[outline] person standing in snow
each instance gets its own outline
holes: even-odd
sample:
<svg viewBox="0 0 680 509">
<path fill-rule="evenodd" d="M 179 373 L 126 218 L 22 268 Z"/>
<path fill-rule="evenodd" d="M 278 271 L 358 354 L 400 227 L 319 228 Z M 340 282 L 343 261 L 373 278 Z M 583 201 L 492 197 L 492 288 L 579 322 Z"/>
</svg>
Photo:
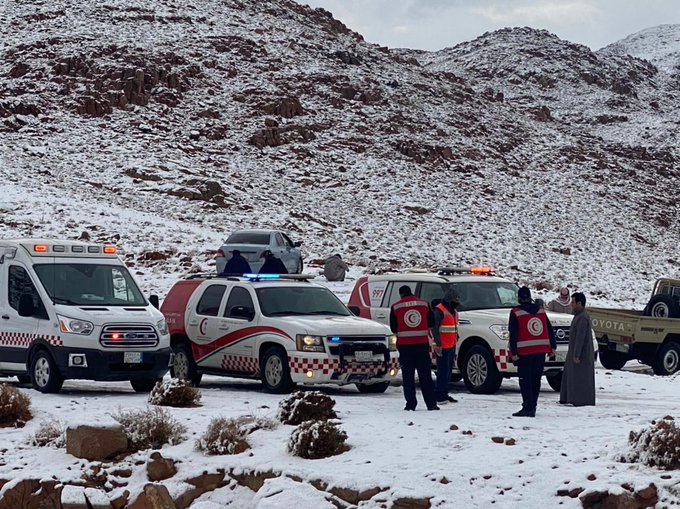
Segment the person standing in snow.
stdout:
<svg viewBox="0 0 680 509">
<path fill-rule="evenodd" d="M 341 258 L 341 254 L 335 254 L 325 259 L 323 273 L 328 281 L 344 281 L 346 272 L 349 268 L 345 262 Z"/>
<path fill-rule="evenodd" d="M 271 252 L 273 251 L 267 249 L 262 253 L 260 257 L 265 259 L 263 264 L 258 273 L 261 274 L 288 274 L 288 270 L 286 268 L 284 263 L 277 257 Z"/>
<path fill-rule="evenodd" d="M 397 336 L 397 346 L 402 373 L 403 389 L 406 402 L 404 410 L 415 411 L 417 404 L 415 382 L 415 374 L 417 370 L 423 396 L 428 410 L 439 410 L 436 401 L 432 377 L 429 345 L 430 329 L 433 325 L 433 314 L 427 302 L 414 296 L 409 286 L 403 285 L 399 289 L 400 300 L 393 304 L 390 313 L 390 325 L 392 330 Z"/>
<path fill-rule="evenodd" d="M 577 292 L 571 298 L 573 304 L 574 314 L 570 327 L 569 344 L 563 372 L 560 395 L 560 404 L 571 404 L 575 406 L 582 406 L 595 405 L 596 397 L 595 385 L 594 354 L 591 319 L 585 310 L 586 298 L 583 293 Z"/>
<path fill-rule="evenodd" d="M 547 308 L 548 311 L 560 313 L 573 314 L 572 299 L 570 296 L 569 288 L 565 287 L 561 287 L 559 291 L 558 297 L 548 303 Z"/>
<path fill-rule="evenodd" d="M 513 363 L 517 365 L 522 401 L 522 410 L 511 414 L 516 417 L 535 417 L 546 355 L 553 356 L 556 348 L 556 342 L 552 326 L 543 307 L 536 304 L 532 301 L 530 289 L 525 286 L 518 289 L 518 299 L 519 305 L 510 311 L 509 322 L 509 346 Z"/>
<path fill-rule="evenodd" d="M 435 345 L 434 349 L 437 355 L 436 364 L 437 362 L 436 398 L 438 404 L 455 403 L 456 399 L 449 395 L 448 387 L 455 357 L 455 350 L 458 338 L 458 314 L 456 309 L 460 302 L 460 296 L 454 288 L 449 288 L 438 305 L 433 309 L 434 323 L 432 330 Z"/>
<path fill-rule="evenodd" d="M 252 272 L 251 268 L 248 262 L 240 253 L 239 249 L 234 249 L 232 252 L 232 256 L 227 262 L 223 270 L 223 274 L 241 274 L 248 273 Z"/>
</svg>

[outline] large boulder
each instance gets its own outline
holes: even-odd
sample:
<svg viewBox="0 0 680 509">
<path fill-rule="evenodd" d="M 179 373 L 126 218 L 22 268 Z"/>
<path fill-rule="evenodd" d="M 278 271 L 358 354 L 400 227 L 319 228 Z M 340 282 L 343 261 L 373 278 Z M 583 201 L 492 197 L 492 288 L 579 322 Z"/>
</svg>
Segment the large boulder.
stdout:
<svg viewBox="0 0 680 509">
<path fill-rule="evenodd" d="M 66 449 L 68 453 L 76 457 L 94 461 L 101 461 L 115 456 L 126 451 L 128 447 L 128 441 L 121 425 L 114 424 L 109 426 L 91 426 L 83 425 L 67 428 L 66 435 Z"/>
</svg>

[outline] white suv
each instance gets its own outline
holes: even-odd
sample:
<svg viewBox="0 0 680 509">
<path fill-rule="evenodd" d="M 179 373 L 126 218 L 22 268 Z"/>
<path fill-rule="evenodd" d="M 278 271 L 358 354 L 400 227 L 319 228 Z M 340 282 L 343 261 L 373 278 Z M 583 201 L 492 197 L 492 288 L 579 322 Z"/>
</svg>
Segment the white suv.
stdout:
<svg viewBox="0 0 680 509">
<path fill-rule="evenodd" d="M 434 306 L 441 300 L 448 286 L 454 286 L 461 298 L 459 309 L 459 339 L 456 349 L 457 356 L 452 375 L 452 380 L 463 378 L 467 387 L 471 392 L 489 394 L 498 390 L 504 377 L 517 376 L 517 369 L 512 363 L 509 348 L 508 322 L 510 310 L 518 305 L 517 296 L 518 286 L 510 280 L 495 276 L 493 269 L 478 267 L 467 269 L 443 269 L 438 273 L 415 272 L 362 276 L 355 284 L 348 306 L 355 314 L 389 325 L 390 308 L 399 298 L 398 288 L 403 285 L 409 286 L 415 295 L 425 300 Z M 546 360 L 544 373 L 551 387 L 556 391 L 560 390 L 564 362 L 566 357 L 572 315 L 557 313 L 548 313 L 557 341 L 556 358 Z"/>
</svg>

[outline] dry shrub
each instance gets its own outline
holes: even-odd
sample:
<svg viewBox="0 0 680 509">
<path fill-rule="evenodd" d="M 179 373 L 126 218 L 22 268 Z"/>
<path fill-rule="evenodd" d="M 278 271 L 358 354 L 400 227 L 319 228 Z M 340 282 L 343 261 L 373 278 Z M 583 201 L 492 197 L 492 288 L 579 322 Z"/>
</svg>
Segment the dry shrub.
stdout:
<svg viewBox="0 0 680 509">
<path fill-rule="evenodd" d="M 201 398 L 200 390 L 193 387 L 189 381 L 182 380 L 174 378 L 167 381 L 156 383 L 149 395 L 148 402 L 155 405 L 177 407 L 190 407 L 197 406 Z"/>
<path fill-rule="evenodd" d="M 266 419 L 253 417 L 255 416 L 248 415 L 239 417 L 228 419 L 220 417 L 212 419 L 206 432 L 201 439 L 196 441 L 196 450 L 206 452 L 204 453 L 211 455 L 238 454 L 250 448 L 246 438 L 251 433 L 259 429 L 270 429 L 274 427 L 274 423 Z"/>
<path fill-rule="evenodd" d="M 65 430 L 62 424 L 58 421 L 54 420 L 49 420 L 51 421 L 42 422 L 31 438 L 28 440 L 30 445 L 41 447 L 51 447 L 60 448 L 65 447 Z"/>
<path fill-rule="evenodd" d="M 680 431 L 673 417 L 667 416 L 658 421 L 652 421 L 651 426 L 638 432 L 630 431 L 629 440 L 632 450 L 622 460 L 626 462 L 638 462 L 649 466 L 661 468 L 667 470 L 675 470 L 680 468 Z"/>
<path fill-rule="evenodd" d="M 346 444 L 347 436 L 346 432 L 339 428 L 337 423 L 330 421 L 306 421 L 301 424 L 293 431 L 288 444 L 288 450 L 294 455 L 308 459 L 315 459 L 338 455 L 350 449 Z"/>
<path fill-rule="evenodd" d="M 22 428 L 32 417 L 29 409 L 30 405 L 30 398 L 22 392 L 12 386 L 3 383 L 0 387 L 0 427 L 11 427 Z"/>
<path fill-rule="evenodd" d="M 277 417 L 282 423 L 287 424 L 297 425 L 309 420 L 325 420 L 337 418 L 337 415 L 333 409 L 335 402 L 332 398 L 318 391 L 305 392 L 301 391 L 296 391 L 287 398 L 280 402 Z"/>
<path fill-rule="evenodd" d="M 174 419 L 167 410 L 159 407 L 149 407 L 142 410 L 132 410 L 126 411 L 120 410 L 111 416 L 121 424 L 128 439 L 129 451 L 137 451 L 147 449 L 159 449 L 165 444 L 175 445 L 183 440 L 187 428 Z"/>
</svg>

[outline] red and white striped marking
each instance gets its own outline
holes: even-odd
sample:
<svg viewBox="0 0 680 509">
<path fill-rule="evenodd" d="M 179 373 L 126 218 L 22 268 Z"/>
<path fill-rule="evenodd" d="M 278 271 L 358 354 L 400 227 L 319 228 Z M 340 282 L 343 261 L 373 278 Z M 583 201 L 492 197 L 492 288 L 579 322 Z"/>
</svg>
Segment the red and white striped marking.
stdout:
<svg viewBox="0 0 680 509">
<path fill-rule="evenodd" d="M 42 339 L 46 341 L 52 346 L 59 347 L 63 346 L 63 341 L 60 336 L 53 336 L 13 332 L 4 332 L 0 331 L 0 346 L 8 346 L 28 348 L 35 340 Z"/>
<path fill-rule="evenodd" d="M 260 372 L 258 361 L 257 359 L 251 357 L 234 355 L 222 355 L 221 364 L 221 370 L 256 374 Z"/>
<path fill-rule="evenodd" d="M 380 361 L 363 363 L 353 362 L 350 359 L 346 360 L 344 370 L 340 371 L 340 363 L 339 359 L 332 359 L 326 358 L 322 359 L 314 358 L 307 358 L 291 356 L 288 360 L 292 372 L 297 373 L 304 373 L 311 370 L 326 375 L 338 373 L 351 374 L 378 374 L 384 370 L 384 363 Z M 391 359 L 389 365 L 389 369 L 399 370 L 399 365 L 398 359 Z"/>
</svg>

